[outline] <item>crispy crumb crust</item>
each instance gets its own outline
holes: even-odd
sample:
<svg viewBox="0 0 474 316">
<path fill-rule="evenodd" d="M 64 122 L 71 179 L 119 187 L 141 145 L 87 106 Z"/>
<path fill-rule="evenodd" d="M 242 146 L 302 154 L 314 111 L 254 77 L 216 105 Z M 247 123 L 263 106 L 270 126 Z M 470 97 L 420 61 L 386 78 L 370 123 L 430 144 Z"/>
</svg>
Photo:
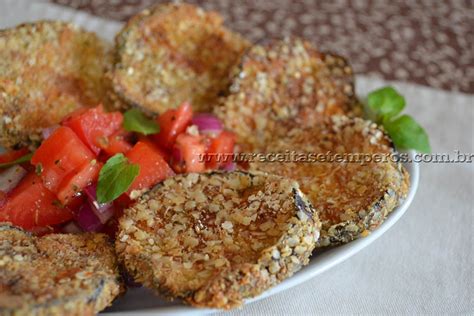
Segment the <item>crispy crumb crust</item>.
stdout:
<svg viewBox="0 0 474 316">
<path fill-rule="evenodd" d="M 319 234 L 320 223 L 314 209 L 299 189 L 295 181 L 262 173 L 237 172 L 180 175 L 166 180 L 152 191 L 141 197 L 138 203 L 126 210 L 120 221 L 116 249 L 120 259 L 135 280 L 169 298 L 182 298 L 187 302 L 196 306 L 228 309 L 242 304 L 243 299 L 257 295 L 291 275 L 307 263 Z"/>
<path fill-rule="evenodd" d="M 262 45 L 255 45 L 245 54 L 232 82 L 229 95 L 223 99 L 219 107 L 214 109 L 219 118 L 223 121 L 227 128 L 235 132 L 246 150 L 265 147 L 268 141 L 285 134 L 294 127 L 301 127 L 312 126 L 328 116 L 338 114 L 353 116 L 359 115 L 363 112 L 354 92 L 353 72 L 345 59 L 336 55 L 320 52 L 308 42 L 298 38 L 286 38 L 279 41 L 275 40 Z"/>
<path fill-rule="evenodd" d="M 53 234 L 40 237 L 34 237 L 18 228 L 2 224 L 0 228 L 0 315 L 93 315 L 110 305 L 114 298 L 124 290 L 119 273 L 116 258 L 113 248 L 105 234 L 84 234 L 80 235 L 64 234 Z"/>
<path fill-rule="evenodd" d="M 116 58 L 115 69 L 111 75 L 116 93 L 131 105 L 138 106 L 152 113 L 160 113 L 177 106 L 185 101 L 190 101 L 195 111 L 209 111 L 216 102 L 217 96 L 227 89 L 230 81 L 229 74 L 230 70 L 239 60 L 249 43 L 239 35 L 230 31 L 223 26 L 221 16 L 214 12 L 207 12 L 190 4 L 173 4 L 169 3 L 151 7 L 132 17 L 116 37 Z"/>
<path fill-rule="evenodd" d="M 95 34 L 68 23 L 56 21 L 41 21 L 34 23 L 23 24 L 11 29 L 0 30 L 0 143 L 8 148 L 37 145 L 41 140 L 41 129 L 59 123 L 63 117 L 82 106 L 95 106 L 99 103 L 109 106 L 107 91 L 112 85 L 105 78 L 105 73 L 111 67 L 112 59 L 109 44 L 98 38 Z"/>
<path fill-rule="evenodd" d="M 348 242 L 366 235 L 380 225 L 388 214 L 407 196 L 409 185 L 409 175 L 400 163 L 387 159 L 382 162 L 375 161 L 362 163 L 353 155 L 344 162 L 330 161 L 310 162 L 287 162 L 281 163 L 255 162 L 250 165 L 250 170 L 259 170 L 292 178 L 300 183 L 301 189 L 308 197 L 318 212 L 322 225 L 320 246 L 335 245 Z M 329 155 L 359 154 L 378 154 L 381 160 L 394 152 L 391 140 L 375 123 L 358 118 L 349 118 L 342 116 L 334 116 L 310 128 L 293 130 L 285 137 L 275 140 L 268 145 L 268 151 L 284 153 L 289 149 L 301 154 L 308 153 Z M 354 162 L 347 162 L 351 158 Z"/>
</svg>

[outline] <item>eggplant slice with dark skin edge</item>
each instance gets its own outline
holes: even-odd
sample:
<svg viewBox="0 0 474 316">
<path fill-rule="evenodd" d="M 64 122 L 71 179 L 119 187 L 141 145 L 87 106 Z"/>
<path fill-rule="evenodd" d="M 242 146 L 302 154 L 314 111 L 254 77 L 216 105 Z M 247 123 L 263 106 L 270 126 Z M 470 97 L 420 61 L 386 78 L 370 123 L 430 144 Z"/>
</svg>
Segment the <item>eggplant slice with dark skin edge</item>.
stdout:
<svg viewBox="0 0 474 316">
<path fill-rule="evenodd" d="M 116 57 L 114 70 L 110 73 L 116 94 L 122 98 L 129 106 L 137 106 L 150 114 L 162 113 L 168 109 L 174 108 L 186 101 L 191 102 L 194 111 L 210 111 L 217 101 L 219 95 L 226 91 L 230 82 L 229 72 L 239 61 L 242 54 L 250 46 L 249 42 L 239 35 L 225 28 L 222 23 L 222 18 L 218 13 L 204 10 L 189 4 L 170 3 L 153 6 L 132 17 L 116 37 Z"/>
<path fill-rule="evenodd" d="M 94 315 L 108 306 L 124 289 L 118 267 L 114 249 L 107 236 L 103 234 L 88 233 L 80 234 L 52 234 L 39 237 L 33 236 L 19 228 L 5 224 L 0 224 L 0 315 Z"/>
<path fill-rule="evenodd" d="M 240 306 L 245 298 L 253 297 L 290 276 L 308 262 L 319 235 L 320 222 L 317 215 L 295 181 L 268 174 L 236 171 L 228 173 L 214 172 L 210 173 L 179 175 L 166 180 L 151 191 L 145 194 L 132 206 L 126 210 L 120 221 L 116 247 L 119 258 L 131 276 L 138 282 L 168 298 L 180 298 L 195 306 L 227 309 Z"/>
<path fill-rule="evenodd" d="M 270 140 L 283 136 L 294 127 L 313 126 L 326 117 L 337 114 L 342 114 L 350 116 L 362 116 L 362 106 L 355 96 L 354 85 L 354 78 L 352 69 L 344 58 L 333 54 L 320 52 L 308 42 L 298 38 L 286 38 L 282 40 L 267 41 L 263 44 L 253 46 L 244 55 L 239 66 L 233 70 L 233 78 L 229 93 L 222 98 L 219 106 L 214 108 L 214 111 L 228 129 L 236 133 L 240 143 L 245 151 L 253 151 L 264 149 Z"/>
<path fill-rule="evenodd" d="M 301 159 L 311 158 L 308 154 L 313 154 L 313 161 L 267 162 L 254 162 L 250 164 L 250 170 L 272 173 L 291 178 L 300 184 L 301 188 L 318 212 L 322 225 L 321 236 L 318 246 L 331 246 L 349 242 L 353 240 L 367 235 L 381 224 L 389 213 L 407 197 L 409 186 L 409 175 L 400 163 L 392 160 L 396 152 L 390 139 L 381 128 L 374 123 L 358 118 L 350 118 L 343 116 L 333 116 L 312 127 L 291 130 L 286 137 L 279 138 L 268 144 L 267 151 L 273 153 L 295 152 L 294 156 L 303 155 Z M 373 159 L 369 162 L 364 162 L 365 159 Z M 317 154 L 322 155 L 324 158 L 318 158 Z M 335 159 L 344 159 L 336 162 Z"/>
<path fill-rule="evenodd" d="M 65 116 L 82 107 L 93 107 L 101 103 L 107 108 L 112 107 L 112 101 L 109 97 L 111 89 L 111 83 L 105 75 L 112 65 L 111 45 L 101 39 L 95 34 L 84 30 L 72 24 L 58 21 L 38 21 L 40 22 L 22 24 L 14 28 L 0 30 L 0 145 L 10 149 L 25 147 L 36 147 L 42 140 L 41 130 L 59 123 Z"/>
</svg>

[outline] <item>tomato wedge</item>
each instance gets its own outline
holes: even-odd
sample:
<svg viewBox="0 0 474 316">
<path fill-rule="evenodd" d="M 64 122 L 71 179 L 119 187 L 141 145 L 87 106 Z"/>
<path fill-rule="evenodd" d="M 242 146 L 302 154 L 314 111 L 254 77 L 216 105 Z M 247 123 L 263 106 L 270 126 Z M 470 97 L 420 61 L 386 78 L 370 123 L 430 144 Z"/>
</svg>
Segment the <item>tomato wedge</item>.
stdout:
<svg viewBox="0 0 474 316">
<path fill-rule="evenodd" d="M 218 168 L 226 165 L 232 161 L 232 156 L 234 152 L 235 139 L 235 135 L 231 132 L 226 131 L 222 131 L 216 138 L 212 139 L 209 147 L 206 154 L 206 167 L 210 169 L 218 169 Z"/>
<path fill-rule="evenodd" d="M 104 112 L 102 105 L 83 111 L 77 112 L 65 119 L 62 123 L 62 125 L 71 128 L 78 136 L 82 141 L 85 144 L 97 155 L 101 149 L 100 143 L 105 137 L 105 140 L 120 129 L 123 121 L 123 115 L 119 112 L 112 112 L 108 113 Z"/>
<path fill-rule="evenodd" d="M 41 176 L 46 187 L 53 192 L 57 192 L 62 181 L 69 175 L 76 172 L 95 157 L 91 151 L 78 137 L 69 127 L 60 127 L 55 130 L 51 136 L 44 141 L 34 154 L 30 162 L 36 167 L 37 171 Z"/>
<path fill-rule="evenodd" d="M 134 181 L 129 189 L 129 193 L 135 190 L 147 189 L 167 178 L 174 175 L 173 171 L 156 148 L 151 144 L 139 141 L 126 155 L 130 162 L 131 163 L 140 165 L 140 170 L 139 174 Z"/>
<path fill-rule="evenodd" d="M 107 157 L 111 157 L 118 153 L 122 153 L 124 154 L 130 150 L 132 146 L 126 139 L 128 135 L 125 131 L 119 129 L 119 131 L 108 137 L 105 141 L 101 141 L 99 145 L 104 152 Z"/>
<path fill-rule="evenodd" d="M 20 182 L 18 186 L 9 193 L 6 203 L 0 209 L 0 222 L 8 222 L 26 229 L 31 229 L 37 227 L 42 227 L 50 225 L 54 225 L 62 223 L 72 219 L 73 215 L 68 208 L 60 206 L 59 202 L 54 194 L 47 189 L 43 184 L 41 180 L 35 173 L 31 172 Z"/>
<path fill-rule="evenodd" d="M 157 151 L 158 151 L 163 158 L 167 161 L 171 160 L 170 159 L 170 154 L 169 150 L 165 149 L 163 149 L 160 145 L 156 144 L 150 136 L 148 136 L 140 135 L 138 139 L 141 142 L 146 143 L 151 146 Z"/>
<path fill-rule="evenodd" d="M 171 149 L 178 135 L 184 132 L 191 123 L 192 118 L 193 114 L 191 104 L 187 102 L 185 102 L 176 109 L 171 109 L 162 114 L 163 115 L 158 116 L 157 121 L 160 128 L 160 132 L 154 136 L 155 141 L 162 147 L 167 149 Z"/>
<path fill-rule="evenodd" d="M 64 205 L 68 205 L 71 200 L 80 193 L 83 189 L 97 180 L 99 175 L 100 169 L 102 168 L 103 164 L 94 160 L 90 161 L 92 162 L 88 162 L 76 173 L 74 173 L 68 176 L 63 180 L 57 193 L 58 200 Z"/>
<path fill-rule="evenodd" d="M 180 134 L 177 138 L 174 150 L 175 148 L 179 153 L 180 159 L 173 166 L 177 172 L 201 172 L 205 171 L 206 167 L 205 162 L 206 146 L 202 137 L 193 135 L 185 134 Z"/>
</svg>

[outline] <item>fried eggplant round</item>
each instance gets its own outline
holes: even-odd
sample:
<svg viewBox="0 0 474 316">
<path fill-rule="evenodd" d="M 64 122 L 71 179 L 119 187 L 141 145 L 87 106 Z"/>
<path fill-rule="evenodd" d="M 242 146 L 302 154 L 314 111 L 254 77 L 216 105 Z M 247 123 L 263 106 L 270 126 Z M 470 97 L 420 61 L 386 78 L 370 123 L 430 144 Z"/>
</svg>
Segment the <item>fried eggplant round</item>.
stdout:
<svg viewBox="0 0 474 316">
<path fill-rule="evenodd" d="M 59 123 L 66 115 L 83 106 L 95 106 L 99 103 L 107 104 L 107 91 L 110 86 L 104 79 L 106 72 L 111 66 L 112 58 L 109 45 L 94 34 L 81 29 L 71 24 L 57 21 L 44 21 L 20 25 L 15 28 L 0 30 L 0 144 L 6 147 L 12 148 L 39 143 L 41 139 L 41 129 Z"/>
<path fill-rule="evenodd" d="M 406 197 L 409 186 L 409 175 L 396 159 L 391 141 L 385 133 L 373 123 L 359 118 L 349 118 L 342 116 L 333 116 L 312 127 L 292 130 L 286 137 L 276 139 L 268 145 L 268 153 L 281 155 L 280 162 L 263 162 L 257 161 L 250 164 L 250 170 L 259 170 L 291 178 L 299 182 L 301 189 L 308 197 L 319 214 L 322 225 L 321 238 L 318 244 L 324 246 L 342 244 L 366 235 L 379 226 L 390 212 Z"/>
<path fill-rule="evenodd" d="M 263 45 L 255 45 L 243 56 L 240 68 L 233 80 L 229 94 L 214 110 L 228 128 L 237 134 L 240 142 L 246 150 L 264 147 L 268 141 L 285 134 L 294 127 L 301 127 L 312 126 L 328 116 L 338 114 L 353 116 L 362 114 L 360 104 L 355 96 L 352 70 L 344 58 L 334 55 L 320 52 L 308 42 L 298 38 L 286 38 L 279 41 L 275 40 Z"/>
<path fill-rule="evenodd" d="M 218 96 L 226 90 L 230 82 L 229 70 L 239 62 L 241 55 L 250 44 L 239 35 L 223 27 L 221 16 L 214 12 L 208 12 L 189 4 L 162 4 L 150 8 L 131 18 L 116 38 L 116 62 L 112 76 L 115 92 L 131 105 L 138 106 L 150 113 L 160 113 L 177 106 L 185 101 L 191 101 L 194 111 L 209 111 L 216 102 Z"/>
<path fill-rule="evenodd" d="M 181 298 L 194 306 L 228 308 L 241 305 L 243 299 L 257 295 L 291 275 L 307 263 L 318 238 L 320 225 L 317 215 L 295 181 L 263 173 L 249 173 L 237 171 L 228 173 L 188 174 L 168 179 L 140 198 L 139 202 L 127 210 L 120 221 L 116 248 L 119 258 L 136 281 L 170 298 Z"/>
<path fill-rule="evenodd" d="M 35 237 L 18 228 L 2 224 L 0 228 L 0 315 L 93 315 L 110 305 L 114 298 L 122 292 L 123 288 L 118 270 L 117 262 L 113 246 L 108 240 L 106 235 L 98 234 L 53 234 L 40 237 Z"/>
</svg>

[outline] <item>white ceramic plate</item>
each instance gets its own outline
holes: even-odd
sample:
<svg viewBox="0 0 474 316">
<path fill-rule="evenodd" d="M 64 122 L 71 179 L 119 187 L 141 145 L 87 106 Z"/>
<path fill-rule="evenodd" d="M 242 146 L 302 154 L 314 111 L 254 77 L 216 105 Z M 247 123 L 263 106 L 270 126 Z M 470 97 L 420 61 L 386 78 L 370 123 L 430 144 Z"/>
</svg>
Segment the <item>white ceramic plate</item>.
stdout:
<svg viewBox="0 0 474 316">
<path fill-rule="evenodd" d="M 290 278 L 255 298 L 246 301 L 247 304 L 264 298 L 293 287 L 314 277 L 347 259 L 369 245 L 383 234 L 398 221 L 408 208 L 412 201 L 417 190 L 419 179 L 419 164 L 415 163 L 404 164 L 411 177 L 411 186 L 407 199 L 389 215 L 385 222 L 376 230 L 366 237 L 338 247 L 314 254 L 309 264 Z M 120 28 L 119 23 L 102 19 L 69 9 L 44 3 L 35 3 L 25 0 L 2 0 L 0 4 L 0 28 L 13 26 L 20 23 L 42 19 L 58 19 L 73 22 L 97 33 L 101 36 L 110 40 Z M 184 305 L 179 302 L 167 302 L 154 295 L 149 291 L 143 288 L 129 289 L 125 296 L 118 299 L 113 306 L 105 311 L 106 314 L 136 315 L 141 314 L 168 315 L 190 315 L 210 313 L 216 311 L 211 309 L 197 309 Z M 409 157 L 413 159 L 414 152 L 410 152 Z"/>
</svg>

